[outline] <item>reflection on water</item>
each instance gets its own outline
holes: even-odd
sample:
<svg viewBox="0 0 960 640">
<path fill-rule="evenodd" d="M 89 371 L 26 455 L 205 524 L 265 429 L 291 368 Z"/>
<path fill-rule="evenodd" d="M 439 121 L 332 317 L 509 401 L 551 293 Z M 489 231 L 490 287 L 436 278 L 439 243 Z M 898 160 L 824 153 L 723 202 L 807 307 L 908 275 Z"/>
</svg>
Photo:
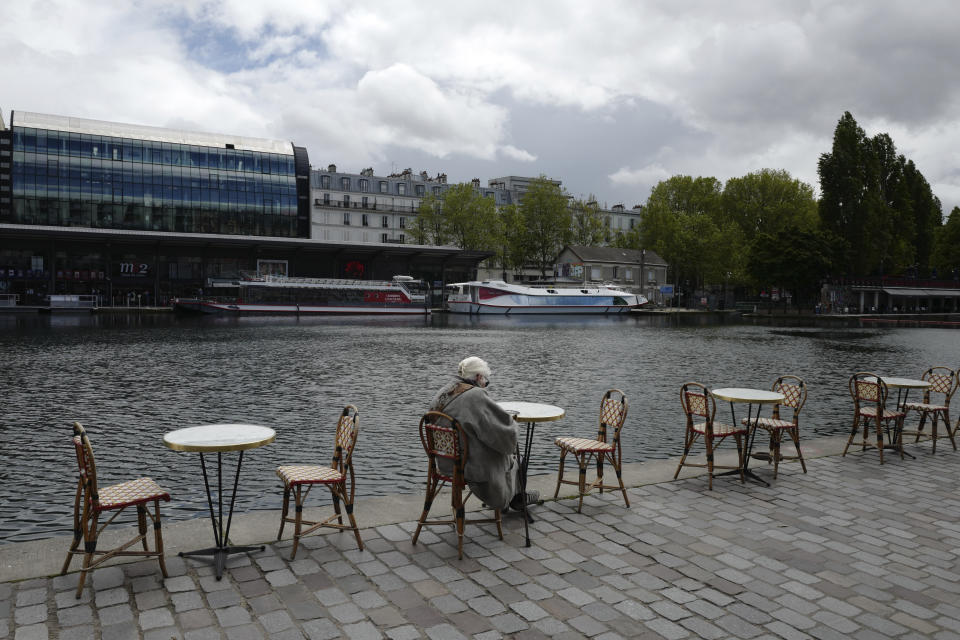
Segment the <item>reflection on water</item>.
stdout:
<svg viewBox="0 0 960 640">
<path fill-rule="evenodd" d="M 333 454 L 333 430 L 339 412 L 347 402 L 359 406 L 361 431 L 355 456 L 359 496 L 422 490 L 426 462 L 415 430 L 420 414 L 463 356 L 480 354 L 493 366 L 492 394 L 496 399 L 542 401 L 566 408 L 566 419 L 537 426 L 532 472 L 555 471 L 558 457 L 552 440 L 558 435 L 589 435 L 596 429 L 599 398 L 610 386 L 623 390 L 631 403 L 623 439 L 625 460 L 635 461 L 679 455 L 683 430 L 678 393 L 681 383 L 696 379 L 710 386 L 768 387 L 781 372 L 801 375 L 811 387 L 803 419 L 804 434 L 845 432 L 851 419 L 846 380 L 856 370 L 918 376 L 928 365 L 960 363 L 960 344 L 952 331 L 939 329 L 827 330 L 708 324 L 709 318 L 694 316 L 693 322 L 659 317 L 474 317 L 435 315 L 431 318 L 181 318 L 168 315 L 0 315 L 0 351 L 2 355 L 3 433 L 0 451 L 0 543 L 70 533 L 76 471 L 69 426 L 77 419 L 91 434 L 103 485 L 147 474 L 172 491 L 173 501 L 163 509 L 172 519 L 203 515 L 206 506 L 197 454 L 172 452 L 162 445 L 162 434 L 175 428 L 214 422 L 243 422 L 267 425 L 277 429 L 276 443 L 246 453 L 237 509 L 278 508 L 281 497 L 273 469 L 284 462 L 328 463 Z M 229 453 L 223 457 L 230 471 L 236 457 Z"/>
</svg>

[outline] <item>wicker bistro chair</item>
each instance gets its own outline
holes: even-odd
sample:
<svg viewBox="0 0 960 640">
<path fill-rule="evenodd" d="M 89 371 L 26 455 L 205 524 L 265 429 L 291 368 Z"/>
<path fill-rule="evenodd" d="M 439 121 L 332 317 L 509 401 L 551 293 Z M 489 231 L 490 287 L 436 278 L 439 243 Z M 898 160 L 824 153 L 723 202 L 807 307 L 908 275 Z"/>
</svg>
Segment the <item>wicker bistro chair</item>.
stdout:
<svg viewBox="0 0 960 640">
<path fill-rule="evenodd" d="M 428 457 L 428 473 L 424 506 L 411 542 L 416 545 L 422 526 L 427 525 L 455 525 L 458 538 L 458 558 L 463 559 L 463 537 L 466 524 L 496 523 L 498 537 L 503 540 L 501 509 L 495 509 L 493 518 L 466 519 L 465 504 L 473 494 L 469 491 L 465 499 L 463 493 L 468 481 L 464 475 L 468 457 L 468 444 L 461 426 L 457 420 L 441 412 L 429 411 L 420 419 L 419 430 L 422 445 Z M 451 496 L 452 518 L 427 520 L 433 502 L 445 484 L 449 484 Z M 453 468 L 449 471 L 443 469 L 449 465 Z M 448 461 L 442 467 L 440 461 Z"/>
<path fill-rule="evenodd" d="M 778 378 L 772 386 L 772 390 L 782 394 L 785 399 L 783 403 L 774 404 L 771 418 L 754 418 L 752 426 L 746 417 L 740 420 L 745 426 L 764 429 L 770 436 L 770 452 L 769 457 L 774 463 L 774 479 L 777 479 L 779 461 L 783 459 L 788 460 L 799 460 L 805 474 L 806 468 L 799 441 L 799 414 L 807 399 L 807 388 L 805 382 L 797 376 L 786 375 Z M 785 431 L 793 441 L 796 451 L 796 456 L 782 456 L 780 446 Z M 787 419 L 781 415 L 781 407 L 787 407 L 792 409 L 792 419 Z"/>
<path fill-rule="evenodd" d="M 554 498 L 558 496 L 561 484 L 577 485 L 579 494 L 578 512 L 582 510 L 583 497 L 596 487 L 602 493 L 604 489 L 618 489 L 622 492 L 626 506 L 629 507 L 629 500 L 622 479 L 622 463 L 621 432 L 628 410 L 627 399 L 619 389 L 610 389 L 604 395 L 600 404 L 599 428 L 596 440 L 572 437 L 559 437 L 554 442 L 560 449 L 560 457 L 558 477 Z M 579 476 L 577 481 L 563 479 L 565 458 L 569 452 L 576 458 L 579 468 Z M 618 485 L 603 483 L 604 462 L 609 462 L 616 474 Z M 592 458 L 596 460 L 596 478 L 588 487 L 586 483 L 587 467 Z M 608 442 L 608 430 L 613 431 Z"/>
<path fill-rule="evenodd" d="M 902 434 L 898 431 L 904 417 L 904 412 L 887 409 L 888 387 L 879 375 L 867 372 L 859 372 L 852 375 L 848 383 L 850 393 L 854 402 L 854 419 L 851 433 L 841 456 L 845 456 L 851 444 L 860 444 L 863 450 L 874 445 L 868 441 L 870 421 L 874 423 L 876 434 L 876 446 L 879 452 L 880 464 L 883 464 L 883 453 L 885 448 L 898 449 L 903 460 Z M 862 439 L 859 443 L 854 441 L 862 426 Z M 887 433 L 888 444 L 884 444 L 884 428 Z"/>
<path fill-rule="evenodd" d="M 958 386 L 958 373 L 952 369 L 941 366 L 935 366 L 924 372 L 921 378 L 930 383 L 930 387 L 924 390 L 922 402 L 908 402 L 903 405 L 904 412 L 911 411 L 916 411 L 920 413 L 920 420 L 919 425 L 915 431 L 902 431 L 906 435 L 915 435 L 915 442 L 919 440 L 928 417 L 932 419 L 931 428 L 932 452 L 935 453 L 938 437 L 938 421 L 942 418 L 947 435 L 950 439 L 954 449 L 957 450 L 954 431 L 951 431 L 949 412 L 949 407 L 951 399 Z M 935 403 L 933 393 L 938 394 L 941 403 Z"/>
<path fill-rule="evenodd" d="M 76 593 L 77 600 L 81 597 L 87 573 L 109 559 L 119 556 L 154 556 L 158 559 L 163 577 L 168 577 L 164 559 L 159 503 L 170 500 L 170 494 L 148 477 L 144 477 L 105 487 L 98 486 L 97 469 L 89 437 L 80 423 L 76 421 L 73 425 L 73 441 L 79 467 L 79 475 L 74 506 L 74 537 L 61 571 L 61 575 L 66 575 L 74 555 L 83 555 L 83 561 Z M 136 506 L 138 535 L 108 550 L 98 546 L 100 535 L 126 508 Z M 148 545 L 147 518 L 152 521 L 156 548 L 151 551 Z M 115 512 L 105 523 L 100 523 L 101 514 L 110 511 Z M 142 550 L 129 550 L 138 543 L 142 543 Z M 153 513 L 148 510 L 148 503 L 153 503 Z"/>
<path fill-rule="evenodd" d="M 715 469 L 724 469 L 739 471 L 741 482 L 745 482 L 744 467 L 745 444 L 743 436 L 749 433 L 747 427 L 715 422 L 716 402 L 705 385 L 694 382 L 688 382 L 681 387 L 681 402 L 686 419 L 686 425 L 684 451 L 675 473 L 674 480 L 678 477 L 683 466 L 706 467 L 708 471 L 708 486 L 711 491 Z M 714 453 L 723 440 L 732 435 L 737 445 L 738 462 L 736 466 L 727 466 L 716 465 L 714 461 Z M 701 435 L 706 447 L 706 463 L 697 463 L 685 462 L 693 445 Z"/>
<path fill-rule="evenodd" d="M 294 522 L 294 530 L 291 560 L 295 558 L 300 539 L 323 527 L 353 531 L 360 551 L 364 548 L 353 510 L 354 504 L 355 480 L 352 458 L 359 431 L 359 419 L 357 407 L 348 404 L 342 411 L 337 424 L 334 455 L 329 466 L 315 465 L 287 465 L 278 467 L 276 473 L 283 483 L 284 492 L 280 526 L 277 539 L 281 538 L 286 522 Z M 312 521 L 303 519 L 303 505 L 314 485 L 324 485 L 330 490 L 333 502 L 334 514 L 324 520 Z M 295 517 L 289 517 L 289 505 L 291 493 L 294 497 Z M 344 524 L 340 504 L 342 500 L 349 524 Z"/>
</svg>

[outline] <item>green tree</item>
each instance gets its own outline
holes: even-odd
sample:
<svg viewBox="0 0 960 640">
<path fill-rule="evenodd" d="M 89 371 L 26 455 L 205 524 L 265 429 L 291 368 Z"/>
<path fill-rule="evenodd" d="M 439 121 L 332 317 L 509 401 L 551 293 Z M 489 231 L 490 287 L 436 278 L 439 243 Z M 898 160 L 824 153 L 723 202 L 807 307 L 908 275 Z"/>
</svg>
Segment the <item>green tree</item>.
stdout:
<svg viewBox="0 0 960 640">
<path fill-rule="evenodd" d="M 831 152 L 821 155 L 818 165 L 822 194 L 819 209 L 822 227 L 839 238 L 833 264 L 838 272 L 853 275 L 900 273 L 909 267 L 918 267 L 921 272 L 927 271 L 933 249 L 933 239 L 942 221 L 942 212 L 939 201 L 933 196 L 928 183 L 912 162 L 897 153 L 893 140 L 885 132 L 868 139 L 849 112 L 845 112 L 836 128 Z"/>
<path fill-rule="evenodd" d="M 498 213 L 499 217 L 500 242 L 497 252 L 497 259 L 504 272 L 504 280 L 508 271 L 516 273 L 520 271 L 528 261 L 529 251 L 529 239 L 523 216 L 519 208 L 514 204 L 510 204 L 501 208 Z"/>
<path fill-rule="evenodd" d="M 831 267 L 832 256 L 836 251 L 836 239 L 831 234 L 806 228 L 788 227 L 772 233 L 759 233 L 751 244 L 747 269 L 754 279 L 763 286 L 776 286 L 793 293 L 795 305 L 799 306 L 815 298 L 821 281 L 828 273 Z"/>
<path fill-rule="evenodd" d="M 675 281 L 691 281 L 695 287 L 726 272 L 730 258 L 740 250 L 732 225 L 724 226 L 722 222 L 721 193 L 720 183 L 713 177 L 694 177 L 680 175 L 660 182 L 653 189 L 648 199 L 639 232 L 641 238 L 673 267 Z"/>
<path fill-rule="evenodd" d="M 849 112 L 845 112 L 836 126 L 831 152 L 822 154 L 818 162 L 818 170 L 822 193 L 819 208 L 822 227 L 842 240 L 837 253 L 833 258 L 833 263 L 840 272 L 850 274 L 867 274 L 869 249 L 866 245 L 867 237 L 867 209 L 865 201 L 868 193 L 868 175 L 871 151 L 868 147 L 866 135 Z"/>
<path fill-rule="evenodd" d="M 771 234 L 788 227 L 804 229 L 816 229 L 819 223 L 817 205 L 812 186 L 794 178 L 785 170 L 763 169 L 738 178 L 731 178 L 725 183 L 722 198 L 724 220 L 735 223 L 750 242 L 759 233 Z"/>
<path fill-rule="evenodd" d="M 542 175 L 530 183 L 529 189 L 523 196 L 520 208 L 528 234 L 529 255 L 541 272 L 541 276 L 545 278 L 548 267 L 552 265 L 557 255 L 569 236 L 570 224 L 570 214 L 567 204 L 567 197 L 560 187 Z"/>
<path fill-rule="evenodd" d="M 418 210 L 418 214 L 411 228 L 411 234 L 417 244 L 423 244 L 444 245 L 447 237 L 441 206 L 441 201 L 432 193 L 426 195 L 421 201 Z"/>
<path fill-rule="evenodd" d="M 938 273 L 938 277 L 957 279 L 960 274 L 960 207 L 954 207 L 945 224 L 936 230 L 932 262 Z"/>
<path fill-rule="evenodd" d="M 469 183 L 461 183 L 452 186 L 444 193 L 441 206 L 444 227 L 449 238 L 459 248 L 471 250 L 494 250 L 498 243 L 498 219 L 493 198 L 484 197 Z"/>
<path fill-rule="evenodd" d="M 570 240 L 572 244 L 584 246 L 600 246 L 608 241 L 608 229 L 605 224 L 595 197 L 591 194 L 586 201 L 574 199 L 570 205 L 571 219 Z"/>
</svg>

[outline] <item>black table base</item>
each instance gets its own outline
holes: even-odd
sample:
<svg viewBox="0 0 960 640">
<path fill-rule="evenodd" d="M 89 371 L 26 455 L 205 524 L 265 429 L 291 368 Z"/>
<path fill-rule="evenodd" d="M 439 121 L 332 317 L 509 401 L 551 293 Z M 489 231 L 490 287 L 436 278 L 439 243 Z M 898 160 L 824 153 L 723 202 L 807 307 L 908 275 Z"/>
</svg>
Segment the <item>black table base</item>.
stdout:
<svg viewBox="0 0 960 640">
<path fill-rule="evenodd" d="M 224 529 L 223 511 L 222 452 L 217 452 L 218 509 L 215 514 L 211 489 L 203 452 L 200 452 L 201 464 L 208 501 L 210 516 L 214 534 L 215 546 L 199 550 L 179 553 L 179 557 L 212 556 L 216 580 L 221 580 L 226 565 L 227 559 L 230 554 L 264 550 L 266 545 L 242 546 L 234 546 L 228 544 L 239 477 L 244 452 L 240 450 L 227 516 L 226 527 Z"/>
<path fill-rule="evenodd" d="M 747 436 L 747 448 L 744 456 L 743 467 L 743 475 L 747 478 L 749 478 L 770 488 L 770 484 L 752 471 L 749 467 L 749 463 L 751 456 L 758 427 L 754 424 L 759 418 L 762 404 L 757 403 L 757 409 L 756 416 L 753 416 L 752 403 L 748 403 Z M 731 417 L 733 421 L 732 426 L 737 427 L 734 409 L 734 403 L 730 401 Z M 739 475 L 740 471 L 736 469 L 717 474 L 714 476 L 723 476 L 736 474 Z"/>
<path fill-rule="evenodd" d="M 527 501 L 527 474 L 533 439 L 535 424 L 534 422 L 527 422 L 523 455 L 521 457 L 519 439 L 517 443 L 517 452 L 518 462 L 520 466 L 520 489 L 522 509 L 521 510 L 524 519 L 525 537 L 525 547 L 531 547 L 529 528 L 529 523 L 534 521 L 529 512 Z"/>
</svg>

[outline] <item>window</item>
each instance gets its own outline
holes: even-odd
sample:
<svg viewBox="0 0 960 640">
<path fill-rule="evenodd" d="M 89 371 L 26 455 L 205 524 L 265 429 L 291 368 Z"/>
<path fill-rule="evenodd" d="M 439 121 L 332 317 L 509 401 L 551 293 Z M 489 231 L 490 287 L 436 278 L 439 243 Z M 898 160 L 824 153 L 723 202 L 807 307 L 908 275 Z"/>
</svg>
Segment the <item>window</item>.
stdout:
<svg viewBox="0 0 960 640">
<path fill-rule="evenodd" d="M 343 224 L 346 225 L 350 225 L 350 212 L 346 211 L 344 213 Z"/>
<path fill-rule="evenodd" d="M 399 228 L 401 229 L 405 229 L 405 219 L 404 217 L 400 217 L 399 220 Z"/>
<path fill-rule="evenodd" d="M 368 215 L 366 214 L 362 214 L 362 226 L 366 227 L 369 226 L 368 219 Z"/>
<path fill-rule="evenodd" d="M 613 277 L 615 279 L 619 278 L 618 277 L 619 268 L 616 266 L 615 265 L 612 269 Z"/>
<path fill-rule="evenodd" d="M 381 242 L 383 243 L 387 243 L 388 241 L 388 234 L 386 233 L 382 233 L 381 236 Z"/>
<path fill-rule="evenodd" d="M 324 193 L 323 196 L 323 204 L 329 206 L 330 204 L 330 194 L 328 193 Z"/>
<path fill-rule="evenodd" d="M 341 180 L 341 189 L 345 190 L 349 190 L 350 188 L 350 178 L 348 177 L 342 177 Z"/>
<path fill-rule="evenodd" d="M 635 221 L 634 219 L 630 219 L 629 224 L 629 228 L 632 229 L 634 228 Z"/>
<path fill-rule="evenodd" d="M 440 195 L 441 191 L 441 187 L 437 186 L 433 186 L 432 191 L 433 195 L 438 196 Z"/>
<path fill-rule="evenodd" d="M 380 181 L 379 185 L 379 189 L 380 193 L 388 193 L 388 183 L 385 181 Z"/>
<path fill-rule="evenodd" d="M 362 199 L 362 208 L 366 209 L 369 208 L 369 199 L 367 196 L 363 196 Z"/>
<path fill-rule="evenodd" d="M 400 195 L 405 195 L 406 193 L 406 184 L 402 182 L 398 183 L 397 184 L 397 194 Z"/>
<path fill-rule="evenodd" d="M 389 228 L 389 216 L 384 215 L 383 217 L 382 215 L 382 227 L 385 228 Z"/>
<path fill-rule="evenodd" d="M 366 179 L 360 179 L 359 182 L 359 190 L 362 192 L 369 192 L 369 181 Z"/>
<path fill-rule="evenodd" d="M 422 197 L 425 195 L 425 186 L 423 185 L 416 185 L 415 190 L 417 196 Z"/>
<path fill-rule="evenodd" d="M 624 271 L 624 279 L 627 281 L 632 281 L 633 278 L 632 273 L 632 269 L 628 268 L 627 267 Z"/>
<path fill-rule="evenodd" d="M 321 188 L 327 189 L 330 188 L 330 176 L 326 175 L 322 175 L 320 178 L 321 186 Z"/>
<path fill-rule="evenodd" d="M 403 234 L 399 234 L 399 243 L 403 244 L 404 242 L 405 244 L 405 235 Z"/>
<path fill-rule="evenodd" d="M 350 203 L 350 196 L 345 194 L 344 196 L 343 194 L 343 206 L 345 207 L 349 207 Z"/>
</svg>

